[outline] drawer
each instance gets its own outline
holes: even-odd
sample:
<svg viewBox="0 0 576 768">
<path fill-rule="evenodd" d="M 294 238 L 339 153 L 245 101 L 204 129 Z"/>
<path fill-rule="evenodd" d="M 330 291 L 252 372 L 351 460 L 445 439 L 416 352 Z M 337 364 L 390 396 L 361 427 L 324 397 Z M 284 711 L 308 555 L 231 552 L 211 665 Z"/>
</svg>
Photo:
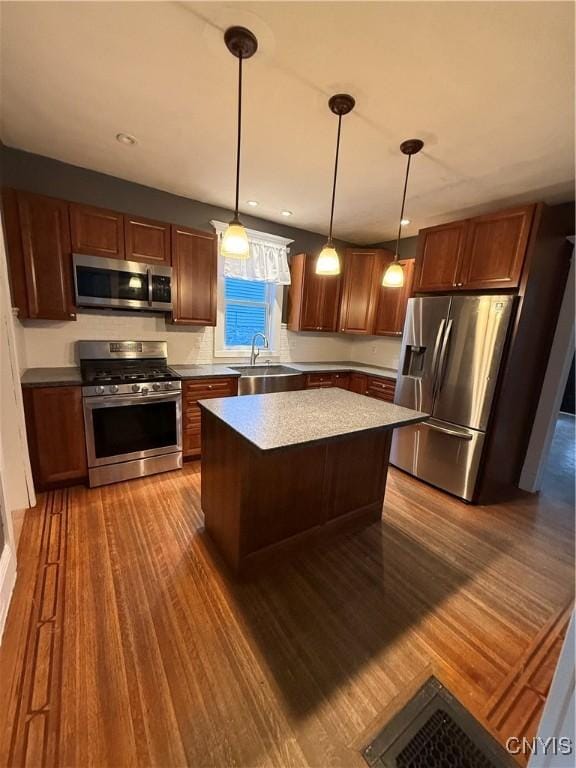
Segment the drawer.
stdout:
<svg viewBox="0 0 576 768">
<path fill-rule="evenodd" d="M 198 400 L 219 397 L 233 396 L 237 394 L 237 380 L 234 378 L 216 378 L 212 379 L 206 378 L 188 380 L 184 382 L 184 397 L 185 403 L 194 402 Z"/>
<path fill-rule="evenodd" d="M 391 379 L 387 379 L 374 377 L 368 377 L 366 393 L 367 395 L 392 402 L 394 401 L 395 389 L 395 381 Z"/>
<path fill-rule="evenodd" d="M 313 374 L 308 374 L 306 378 L 306 387 L 309 388 L 330 387 L 334 385 L 334 380 L 333 382 L 334 375 L 330 373 L 315 373 Z"/>
</svg>

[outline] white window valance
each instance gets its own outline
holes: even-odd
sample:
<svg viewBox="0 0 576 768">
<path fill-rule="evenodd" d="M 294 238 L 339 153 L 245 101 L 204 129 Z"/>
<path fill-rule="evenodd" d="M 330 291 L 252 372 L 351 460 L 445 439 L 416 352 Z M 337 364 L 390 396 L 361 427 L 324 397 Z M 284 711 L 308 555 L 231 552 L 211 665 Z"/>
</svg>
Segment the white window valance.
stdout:
<svg viewBox="0 0 576 768">
<path fill-rule="evenodd" d="M 289 239 L 253 230 L 247 229 L 250 251 L 250 257 L 246 259 L 225 258 L 223 268 L 224 276 L 279 285 L 289 285 L 291 281 L 288 263 L 288 246 L 294 241 Z M 218 235 L 219 242 L 228 224 L 218 221 L 211 222 Z"/>
</svg>

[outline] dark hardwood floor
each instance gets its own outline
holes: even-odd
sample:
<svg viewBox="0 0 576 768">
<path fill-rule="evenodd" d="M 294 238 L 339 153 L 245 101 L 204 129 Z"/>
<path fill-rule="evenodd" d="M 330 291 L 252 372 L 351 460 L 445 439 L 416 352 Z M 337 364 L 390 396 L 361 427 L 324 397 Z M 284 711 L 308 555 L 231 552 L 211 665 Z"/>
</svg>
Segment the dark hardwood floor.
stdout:
<svg viewBox="0 0 576 768">
<path fill-rule="evenodd" d="M 219 564 L 202 530 L 199 463 L 190 463 L 181 471 L 92 490 L 80 487 L 46 493 L 26 516 L 20 547 L 19 575 L 0 654 L 0 764 L 14 766 L 342 766 L 362 766 L 359 750 L 429 673 L 438 676 L 500 740 L 534 733 L 574 598 L 573 504 L 561 489 L 574 479 L 560 473 L 540 496 L 525 496 L 504 506 L 470 507 L 391 469 L 381 521 L 358 533 L 340 537 L 276 565 L 250 582 L 236 584 Z"/>
</svg>

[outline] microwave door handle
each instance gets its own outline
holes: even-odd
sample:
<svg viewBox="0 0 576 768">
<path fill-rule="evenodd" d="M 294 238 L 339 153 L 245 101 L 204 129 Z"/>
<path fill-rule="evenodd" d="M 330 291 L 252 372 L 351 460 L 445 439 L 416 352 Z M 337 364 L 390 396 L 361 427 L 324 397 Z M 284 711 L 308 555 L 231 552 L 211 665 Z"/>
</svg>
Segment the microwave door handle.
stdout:
<svg viewBox="0 0 576 768">
<path fill-rule="evenodd" d="M 147 268 L 146 272 L 147 276 L 148 286 L 148 305 L 152 307 L 153 299 L 153 291 L 152 276 L 152 272 L 150 268 Z"/>
<path fill-rule="evenodd" d="M 442 387 L 446 369 L 446 363 L 449 344 L 450 337 L 453 324 L 453 319 L 450 319 L 447 324 L 440 354 L 438 369 L 436 393 L 439 393 Z"/>
<path fill-rule="evenodd" d="M 444 317 L 440 322 L 434 346 L 432 362 L 432 373 L 433 387 L 432 396 L 434 399 L 437 389 L 437 378 L 439 354 L 442 339 L 446 323 L 446 319 Z"/>
</svg>

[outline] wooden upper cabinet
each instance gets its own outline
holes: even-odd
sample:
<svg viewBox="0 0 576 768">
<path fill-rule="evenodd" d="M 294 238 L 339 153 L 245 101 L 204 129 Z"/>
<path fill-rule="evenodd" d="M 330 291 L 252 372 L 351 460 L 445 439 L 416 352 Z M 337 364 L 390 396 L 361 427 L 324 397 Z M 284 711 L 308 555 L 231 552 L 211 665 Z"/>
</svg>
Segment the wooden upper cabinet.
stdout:
<svg viewBox="0 0 576 768">
<path fill-rule="evenodd" d="M 402 335 L 406 312 L 407 302 L 411 295 L 413 286 L 415 259 L 399 260 L 404 270 L 404 285 L 399 288 L 380 286 L 373 331 L 375 335 L 384 335 L 397 336 Z"/>
<path fill-rule="evenodd" d="M 519 285 L 532 222 L 536 206 L 530 205 L 476 217 L 470 220 L 465 254 L 461 271 L 460 281 L 463 287 L 470 289 L 515 288 Z"/>
<path fill-rule="evenodd" d="M 356 334 L 372 334 L 379 290 L 385 266 L 391 256 L 390 252 L 382 249 L 347 249 L 345 253 L 343 275 L 342 295 L 339 326 L 339 331 Z"/>
<path fill-rule="evenodd" d="M 323 331 L 336 332 L 338 325 L 338 319 L 341 281 L 339 276 L 325 276 L 315 274 L 315 267 L 317 258 L 305 253 L 299 253 L 292 257 L 290 265 L 291 271 L 291 285 L 289 291 L 288 329 L 295 331 Z"/>
<path fill-rule="evenodd" d="M 216 326 L 217 274 L 217 238 L 215 234 L 183 227 L 172 226 L 173 304 L 172 322 L 182 324 L 212 326 Z"/>
<path fill-rule="evenodd" d="M 87 464 L 81 387 L 57 387 L 42 387 L 24 388 L 23 392 L 26 417 L 26 424 L 34 482 L 37 490 L 43 490 L 56 486 L 73 484 L 82 481 L 87 476 Z"/>
<path fill-rule="evenodd" d="M 69 216 L 67 203 L 56 199 L 17 191 L 16 195 L 21 242 L 21 251 L 19 255 L 25 283 L 26 306 L 22 316 L 38 319 L 69 320 L 76 319 L 72 286 L 72 267 Z"/>
<path fill-rule="evenodd" d="M 136 217 L 124 216 L 125 244 L 125 259 L 132 261 L 165 265 L 170 265 L 172 261 L 171 254 L 171 226 L 167 223 Z"/>
<path fill-rule="evenodd" d="M 414 291 L 452 291 L 458 287 L 459 277 L 466 240 L 468 220 L 461 221 L 420 230 L 418 240 L 418 251 L 416 259 L 416 274 Z"/>
<path fill-rule="evenodd" d="M 529 205 L 505 210 L 439 226 L 420 230 L 416 263 L 415 292 L 449 292 L 471 290 L 502 289 L 518 289 L 528 246 L 536 205 Z"/>
<path fill-rule="evenodd" d="M 72 249 L 74 253 L 120 259 L 124 259 L 124 219 L 123 214 L 113 211 L 74 203 L 69 203 Z"/>
</svg>

